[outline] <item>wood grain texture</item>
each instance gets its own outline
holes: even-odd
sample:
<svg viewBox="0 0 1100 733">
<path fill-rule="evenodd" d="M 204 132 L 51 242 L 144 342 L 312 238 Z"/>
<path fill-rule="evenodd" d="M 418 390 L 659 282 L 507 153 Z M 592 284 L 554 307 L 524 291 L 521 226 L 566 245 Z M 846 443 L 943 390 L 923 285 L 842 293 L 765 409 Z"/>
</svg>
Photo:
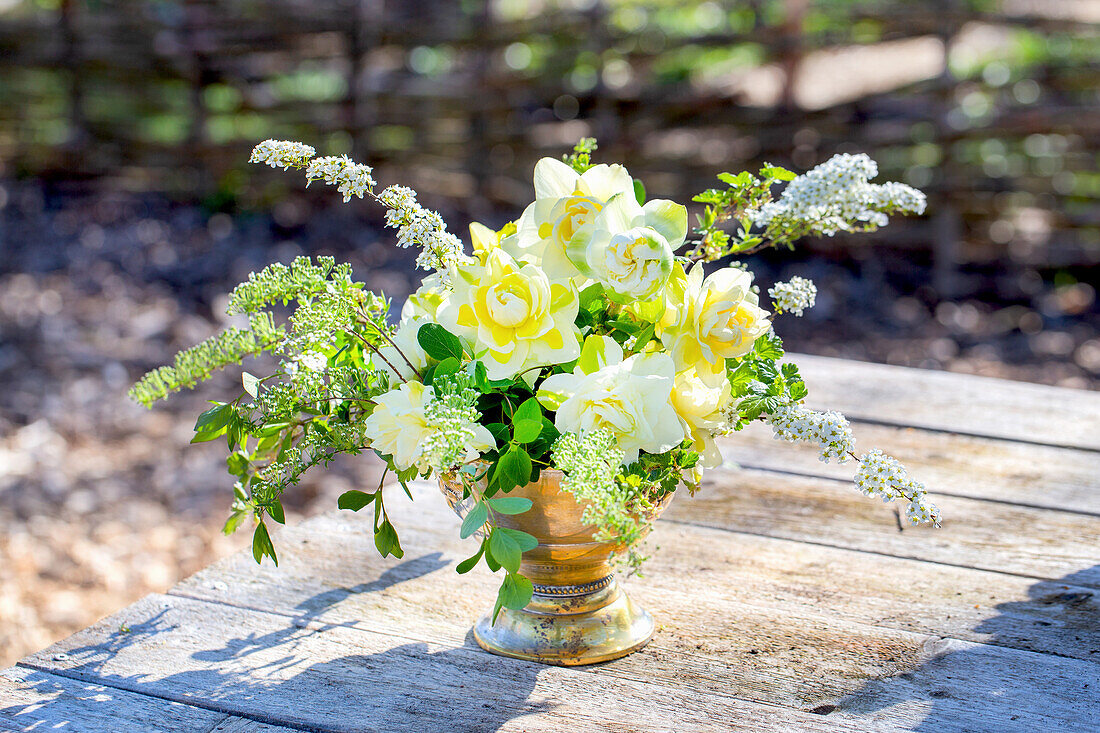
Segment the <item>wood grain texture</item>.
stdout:
<svg viewBox="0 0 1100 733">
<path fill-rule="evenodd" d="M 289 619 L 285 616 L 178 597 L 152 596 L 28 659 L 24 664 L 79 679 L 186 702 L 198 699 L 227 713 L 321 731 L 575 731 L 886 730 L 890 727 L 841 722 L 839 726 L 819 715 L 739 700 L 726 693 L 710 694 L 675 681 L 678 673 L 641 677 L 559 668 L 488 656 L 470 644 L 428 641 L 402 633 L 389 634 Z M 116 628 L 124 622 L 143 631 L 121 643 Z M 400 630 L 416 632 L 418 619 L 405 617 Z"/>
<path fill-rule="evenodd" d="M 695 497 L 674 500 L 665 515 L 665 519 L 767 536 L 1013 574 L 1036 579 L 1058 580 L 1073 573 L 1077 585 L 1100 588 L 1099 520 L 1093 516 L 943 495 L 934 497 L 944 516 L 942 529 L 904 524 L 904 507 L 896 503 L 886 504 L 859 494 L 848 482 L 744 469 L 711 471 L 705 478 L 703 488 Z"/>
<path fill-rule="evenodd" d="M 56 730 L 72 733 L 102 733 L 109 731 L 183 733 L 199 732 L 206 733 L 291 733 L 291 729 L 256 722 L 188 705 L 124 691 L 108 686 L 84 682 L 30 669 L 16 667 L 0 671 L 0 731 L 33 731 Z"/>
<path fill-rule="evenodd" d="M 926 484 L 933 495 L 945 494 L 1090 514 L 1100 517 L 1100 452 L 1025 444 L 1009 441 L 863 423 L 852 425 L 859 453 L 877 448 L 900 459 L 914 476 Z M 726 461 L 747 467 L 850 480 L 856 471 L 854 464 L 823 463 L 818 458 L 818 451 L 810 444 L 793 444 L 774 439 L 771 429 L 759 422 L 718 441 Z"/>
<path fill-rule="evenodd" d="M 946 520 L 940 530 L 900 525 L 896 506 L 868 500 L 849 485 L 854 467 L 819 463 L 812 448 L 781 444 L 761 425 L 723 441 L 727 455 L 744 467 L 712 470 L 700 495 L 678 497 L 655 528 L 651 543 L 659 547 L 642 579 L 627 581 L 631 595 L 655 615 L 659 631 L 648 648 L 621 660 L 579 669 L 563 669 L 489 656 L 474 646 L 468 628 L 492 603 L 498 581 L 483 566 L 464 577 L 453 566 L 475 548 L 457 537 L 458 521 L 430 482 L 413 483 L 414 503 L 390 486 L 386 507 L 403 540 L 405 559 L 379 559 L 373 547 L 369 516 L 336 511 L 275 533 L 282 565 L 256 567 L 248 553 L 236 554 L 177 585 L 167 596 L 152 596 L 26 660 L 16 675 L 37 675 L 33 684 L 0 678 L 0 726 L 57 724 L 92 730 L 116 706 L 132 730 L 194 730 L 251 733 L 257 730 L 532 731 L 1093 731 L 1100 712 L 1100 443 L 1079 433 L 1093 425 L 1093 395 L 1004 383 L 798 356 L 813 390 L 857 418 L 857 440 L 898 455 L 935 493 Z M 832 399 L 827 390 L 843 392 L 862 413 Z M 1009 418 L 1029 402 L 1032 409 L 1014 423 Z"/>
<path fill-rule="evenodd" d="M 1100 393 L 1029 384 L 975 376 L 891 366 L 791 353 L 788 358 L 799 365 L 810 392 L 808 403 L 815 408 L 838 410 L 851 418 L 868 420 L 906 427 L 919 427 L 965 434 L 1100 451 Z"/>
<path fill-rule="evenodd" d="M 668 522 L 659 522 L 651 544 L 660 548 L 646 564 L 645 577 L 626 581 L 632 595 L 642 598 L 657 590 L 684 594 L 684 578 L 722 602 L 744 603 L 780 616 L 791 613 L 819 615 L 898 630 L 945 636 L 1100 662 L 1100 593 L 1074 584 L 1071 576 L 1048 583 L 1009 575 Z M 370 629 L 372 619 L 392 619 L 418 613 L 416 603 L 434 587 L 445 598 L 466 598 L 478 592 L 477 601 L 463 606 L 468 617 L 455 619 L 450 606 L 420 611 L 420 616 L 456 624 L 460 634 L 488 604 L 494 581 L 486 576 L 457 576 L 452 564 L 471 552 L 470 543 L 457 540 L 457 520 L 432 504 L 431 487 L 413 484 L 418 528 L 410 528 L 412 507 L 395 500 L 389 509 L 408 547 L 423 548 L 404 563 L 347 563 L 346 557 L 371 557 L 373 544 L 364 520 L 334 513 L 312 519 L 303 526 L 283 530 L 276 539 L 286 556 L 277 570 L 268 564 L 258 568 L 248 555 L 236 555 L 178 584 L 171 593 L 270 610 L 296 617 L 319 618 L 331 623 L 353 623 Z"/>
</svg>

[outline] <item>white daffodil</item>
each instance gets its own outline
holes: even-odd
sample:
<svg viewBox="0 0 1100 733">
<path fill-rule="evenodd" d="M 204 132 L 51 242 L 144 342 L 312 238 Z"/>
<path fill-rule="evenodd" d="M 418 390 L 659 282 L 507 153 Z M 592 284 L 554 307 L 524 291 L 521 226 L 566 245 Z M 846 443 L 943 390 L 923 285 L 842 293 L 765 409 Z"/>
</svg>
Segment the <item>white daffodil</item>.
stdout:
<svg viewBox="0 0 1100 733">
<path fill-rule="evenodd" d="M 674 250 L 684 243 L 687 230 L 687 213 L 685 207 L 666 200 L 654 200 L 639 206 L 632 191 L 629 195 L 618 194 L 600 211 L 591 225 L 579 229 L 567 244 L 565 252 L 581 274 L 603 285 L 610 298 L 622 303 L 653 299 L 667 283 L 672 267 Z"/>
<path fill-rule="evenodd" d="M 725 412 L 733 403 L 731 384 L 726 379 L 718 387 L 710 387 L 704 384 L 695 373 L 689 370 L 677 375 L 672 395 L 673 406 L 694 444 L 695 450 L 699 453 L 702 467 L 711 468 L 719 466 L 723 459 L 714 439 L 716 435 L 726 424 Z"/>
<path fill-rule="evenodd" d="M 456 269 L 452 279 L 454 291 L 441 305 L 436 315 L 440 324 L 472 345 L 474 353 L 486 364 L 489 379 L 507 379 L 535 367 L 569 362 L 579 355 L 579 332 L 574 323 L 579 305 L 578 293 L 569 281 L 552 283 L 544 272 L 534 264 L 518 262 L 500 248 L 488 253 L 484 265 L 464 265 Z M 533 380 L 538 374 L 531 371 L 528 376 Z"/>
<path fill-rule="evenodd" d="M 751 290 L 752 274 L 736 268 L 722 268 L 704 279 L 702 265 L 696 265 L 686 277 L 678 279 L 675 287 L 670 287 L 670 301 L 659 328 L 660 337 L 676 365 L 677 372 L 694 368 L 707 386 L 719 386 L 725 379 L 725 360 L 747 354 L 753 347 L 755 340 L 770 329 L 767 312 L 758 306 L 758 295 Z"/>
<path fill-rule="evenodd" d="M 536 397 L 546 408 L 556 411 L 555 426 L 560 432 L 581 434 L 603 428 L 611 431 L 623 452 L 625 465 L 636 461 L 641 450 L 658 455 L 682 443 L 687 434 L 672 404 L 675 370 L 671 359 L 663 353 L 638 353 L 624 360 L 621 347 L 607 336 L 590 336 L 585 343 L 585 349 L 573 373 L 552 375 L 543 382 Z"/>
<path fill-rule="evenodd" d="M 634 196 L 633 182 L 627 170 L 621 165 L 594 165 L 581 175 L 560 160 L 545 157 L 536 164 L 534 173 L 535 201 L 525 210 L 518 223 L 518 231 L 501 243 L 513 256 L 538 263 L 550 279 L 555 281 L 575 277 L 580 273 L 566 255 L 566 247 L 578 232 L 591 228 L 597 215 L 615 195 Z"/>
<path fill-rule="evenodd" d="M 364 434 L 370 439 L 372 447 L 382 454 L 392 456 L 395 467 L 399 470 L 406 470 L 414 466 L 421 470 L 448 468 L 455 463 L 474 460 L 483 452 L 494 448 L 496 443 L 489 430 L 477 422 L 478 414 L 472 408 L 462 409 L 463 405 L 438 399 L 433 390 L 419 382 L 408 382 L 374 399 L 376 407 L 364 423 Z"/>
</svg>

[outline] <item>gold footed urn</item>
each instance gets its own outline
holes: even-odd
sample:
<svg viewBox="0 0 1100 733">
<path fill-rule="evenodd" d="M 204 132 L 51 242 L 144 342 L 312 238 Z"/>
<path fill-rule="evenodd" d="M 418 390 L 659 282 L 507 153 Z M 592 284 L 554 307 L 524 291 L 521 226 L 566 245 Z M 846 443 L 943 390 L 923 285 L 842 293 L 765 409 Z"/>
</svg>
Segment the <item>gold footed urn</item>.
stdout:
<svg viewBox="0 0 1100 733">
<path fill-rule="evenodd" d="M 616 544 L 594 540 L 594 528 L 582 522 L 583 507 L 559 487 L 564 475 L 559 471 L 543 470 L 538 481 L 510 491 L 507 495 L 529 498 L 533 508 L 519 515 L 495 515 L 497 525 L 524 531 L 538 539 L 537 547 L 523 554 L 520 573 L 532 581 L 534 592 L 531 602 L 521 610 L 502 608 L 494 624 L 490 612 L 477 621 L 473 631 L 477 644 L 490 653 L 555 665 L 572 666 L 596 663 L 622 657 L 644 646 L 654 634 L 654 621 L 648 612 L 633 603 L 622 589 L 609 563 Z M 439 484 L 451 507 L 463 518 L 476 502 L 473 498 L 464 499 L 461 481 L 441 479 Z M 657 514 L 671 501 L 671 493 L 657 509 Z"/>
</svg>

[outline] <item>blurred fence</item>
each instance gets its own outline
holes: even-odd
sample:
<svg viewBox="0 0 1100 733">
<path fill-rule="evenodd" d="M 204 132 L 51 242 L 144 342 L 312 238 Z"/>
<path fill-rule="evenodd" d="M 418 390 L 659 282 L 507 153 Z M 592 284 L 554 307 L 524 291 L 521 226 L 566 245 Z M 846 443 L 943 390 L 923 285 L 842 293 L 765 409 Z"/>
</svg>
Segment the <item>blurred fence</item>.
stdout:
<svg viewBox="0 0 1100 733">
<path fill-rule="evenodd" d="M 1094 0 L 956 0 L 877 2 L 743 0 L 739 2 L 451 0 L 0 0 L 0 175 L 200 196 L 247 196 L 242 165 L 253 142 L 270 136 L 307 140 L 323 153 L 352 153 L 379 166 L 378 180 L 409 182 L 429 197 L 448 197 L 472 216 L 491 216 L 490 206 L 517 207 L 529 198 L 531 163 L 542 154 L 558 154 L 584 133 L 599 137 L 602 157 L 621 159 L 656 193 L 684 197 L 710 184 L 716 171 L 773 162 L 807 167 L 838 151 L 867 150 L 879 160 L 884 173 L 931 192 L 933 219 L 891 231 L 891 243 L 930 251 L 941 296 L 963 289 L 958 265 L 1003 257 L 1048 268 L 1091 268 L 1100 263 L 1100 181 L 1095 144 L 1100 138 L 1100 10 Z"/>
</svg>

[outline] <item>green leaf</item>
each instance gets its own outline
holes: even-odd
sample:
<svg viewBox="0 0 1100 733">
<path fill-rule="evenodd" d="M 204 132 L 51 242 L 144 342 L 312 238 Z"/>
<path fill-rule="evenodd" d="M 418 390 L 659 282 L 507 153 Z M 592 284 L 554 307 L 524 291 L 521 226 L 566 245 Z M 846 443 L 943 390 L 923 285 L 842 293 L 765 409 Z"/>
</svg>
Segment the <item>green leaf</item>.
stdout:
<svg viewBox="0 0 1100 733">
<path fill-rule="evenodd" d="M 500 527 L 496 527 L 492 531 L 489 538 L 489 550 L 492 556 L 499 564 L 510 572 L 517 572 L 520 566 L 522 551 L 518 542 Z"/>
<path fill-rule="evenodd" d="M 517 610 L 524 608 L 530 602 L 533 595 L 533 585 L 529 579 L 516 573 L 509 573 L 504 579 L 498 593 L 498 597 L 494 609 L 492 619 L 494 624 L 501 608 L 506 608 Z"/>
<path fill-rule="evenodd" d="M 529 481 L 532 465 L 530 457 L 523 448 L 513 447 L 499 458 L 494 476 L 500 490 L 506 492 L 518 486 L 525 486 Z"/>
<path fill-rule="evenodd" d="M 435 367 L 432 380 L 434 384 L 440 377 L 455 374 L 461 369 L 461 363 L 459 359 L 454 357 L 448 357 Z"/>
<path fill-rule="evenodd" d="M 451 357 L 461 360 L 463 356 L 463 351 L 461 343 L 458 337 L 446 330 L 443 326 L 433 323 L 428 323 L 421 326 L 417 334 L 418 343 L 431 358 L 441 361 Z"/>
<path fill-rule="evenodd" d="M 217 431 L 226 426 L 235 411 L 230 404 L 216 404 L 216 405 L 200 414 L 194 427 L 194 432 L 199 433 L 207 433 Z"/>
<path fill-rule="evenodd" d="M 486 563 L 492 572 L 497 572 L 501 567 L 499 563 L 495 561 L 490 553 L 486 553 L 485 556 Z"/>
<path fill-rule="evenodd" d="M 269 515 L 272 519 L 280 524 L 285 525 L 285 513 L 280 501 L 276 501 L 265 507 Z"/>
<path fill-rule="evenodd" d="M 400 546 L 399 539 L 395 529 L 387 519 L 383 521 L 380 527 L 376 530 L 374 538 L 376 547 L 383 558 L 392 555 L 396 558 L 402 558 L 404 553 Z"/>
<path fill-rule="evenodd" d="M 260 379 L 248 372 L 242 372 L 242 382 L 244 390 L 252 397 L 255 398 L 258 396 L 260 383 Z"/>
<path fill-rule="evenodd" d="M 595 283 L 581 291 L 579 298 L 579 308 L 582 310 L 589 310 L 590 305 L 600 303 L 604 293 L 603 285 Z"/>
<path fill-rule="evenodd" d="M 480 546 L 476 554 L 464 560 L 457 565 L 456 570 L 458 574 L 464 574 L 473 569 L 481 558 L 485 551 L 485 543 L 483 542 Z"/>
<path fill-rule="evenodd" d="M 537 439 L 542 430 L 542 422 L 543 416 L 542 409 L 537 399 L 532 397 L 523 402 L 516 410 L 513 416 L 513 434 L 515 442 L 524 443 L 529 443 Z"/>
<path fill-rule="evenodd" d="M 635 178 L 633 181 L 633 187 L 636 199 L 639 205 L 644 205 L 646 198 L 646 190 L 643 182 L 639 179 Z"/>
<path fill-rule="evenodd" d="M 774 166 L 766 163 L 761 170 L 761 175 L 765 177 L 781 181 L 790 181 L 796 178 L 796 174 L 789 170 L 779 166 Z"/>
<path fill-rule="evenodd" d="M 260 522 L 257 526 L 254 532 L 252 548 L 255 561 L 259 564 L 265 555 L 270 557 L 276 566 L 278 566 L 278 560 L 267 529 L 264 523 Z"/>
<path fill-rule="evenodd" d="M 533 503 L 530 499 L 522 497 L 516 497 L 505 496 L 491 498 L 487 500 L 490 508 L 499 513 L 509 515 L 521 514 L 527 511 L 532 507 Z"/>
<path fill-rule="evenodd" d="M 782 340 L 777 336 L 773 334 L 766 334 L 759 337 L 754 344 L 754 351 L 757 356 L 762 359 L 778 359 L 784 355 Z"/>
<path fill-rule="evenodd" d="M 542 425 L 541 421 L 523 420 L 517 420 L 514 424 L 514 431 L 513 429 L 514 440 L 519 443 L 530 443 L 537 439 L 542 429 Z"/>
<path fill-rule="evenodd" d="M 503 533 L 512 540 L 519 546 L 521 552 L 527 552 L 538 546 L 538 540 L 532 535 L 523 531 L 505 527 L 500 527 L 496 529 Z"/>
<path fill-rule="evenodd" d="M 509 433 L 508 426 L 503 423 L 491 423 L 486 426 L 498 443 L 507 443 L 509 438 Z"/>
<path fill-rule="evenodd" d="M 338 508 L 354 511 L 358 511 L 375 500 L 375 494 L 356 490 L 349 490 L 341 495 L 338 500 Z"/>
<path fill-rule="evenodd" d="M 233 534 L 239 527 L 247 516 L 247 513 L 243 511 L 234 511 L 229 517 L 223 526 L 222 531 L 226 536 Z"/>
<path fill-rule="evenodd" d="M 474 386 L 480 394 L 485 394 L 491 391 L 491 387 L 487 375 L 487 368 L 482 361 L 474 361 L 473 366 Z"/>
<path fill-rule="evenodd" d="M 808 396 L 808 390 L 804 382 L 798 381 L 789 385 L 789 395 L 794 400 L 801 400 Z"/>
<path fill-rule="evenodd" d="M 515 411 L 513 418 L 516 421 L 522 420 L 541 421 L 543 415 L 541 407 L 536 399 L 532 397 L 524 401 Z"/>
<path fill-rule="evenodd" d="M 488 509 L 485 504 L 478 502 L 467 514 L 462 523 L 460 530 L 460 537 L 464 539 L 472 535 L 488 521 Z"/>
<path fill-rule="evenodd" d="M 200 432 L 193 436 L 190 443 L 194 444 L 213 440 L 226 433 L 226 428 L 223 426 L 218 429 L 206 432 Z"/>
<path fill-rule="evenodd" d="M 263 425 L 255 435 L 260 438 L 275 436 L 291 424 L 285 421 L 283 422 L 276 422 Z"/>
</svg>

